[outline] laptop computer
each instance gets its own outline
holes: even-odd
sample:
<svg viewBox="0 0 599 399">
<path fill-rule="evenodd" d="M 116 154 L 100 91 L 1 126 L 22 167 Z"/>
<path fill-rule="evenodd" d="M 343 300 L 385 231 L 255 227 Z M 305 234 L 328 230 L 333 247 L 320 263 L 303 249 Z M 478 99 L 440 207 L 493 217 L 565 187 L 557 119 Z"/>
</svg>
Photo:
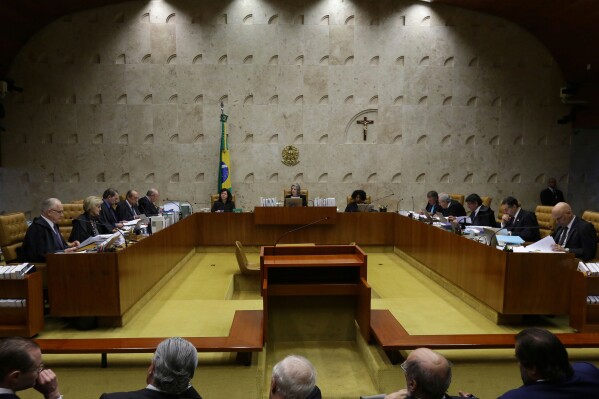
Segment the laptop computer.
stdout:
<svg viewBox="0 0 599 399">
<path fill-rule="evenodd" d="M 301 207 L 303 206 L 303 202 L 301 197 L 287 197 L 289 198 L 285 198 L 285 202 L 284 205 L 288 207 Z"/>
<path fill-rule="evenodd" d="M 373 209 L 373 205 L 372 204 L 368 204 L 362 203 L 361 204 L 357 204 L 358 210 L 360 212 L 369 212 Z"/>
</svg>

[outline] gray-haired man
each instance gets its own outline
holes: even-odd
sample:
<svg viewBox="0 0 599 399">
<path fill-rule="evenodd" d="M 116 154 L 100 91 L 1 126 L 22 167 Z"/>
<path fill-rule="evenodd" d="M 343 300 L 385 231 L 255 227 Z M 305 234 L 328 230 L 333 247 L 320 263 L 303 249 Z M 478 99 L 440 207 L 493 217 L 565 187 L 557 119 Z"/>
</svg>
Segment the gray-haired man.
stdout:
<svg viewBox="0 0 599 399">
<path fill-rule="evenodd" d="M 158 346 L 148 370 L 148 374 L 146 380 L 147 384 L 146 388 L 137 391 L 125 392 L 119 392 L 101 395 L 101 399 L 201 399 L 197 391 L 190 385 L 198 362 L 197 352 L 194 346 L 189 342 L 182 338 L 175 338 L 169 338 L 161 342 Z"/>
</svg>

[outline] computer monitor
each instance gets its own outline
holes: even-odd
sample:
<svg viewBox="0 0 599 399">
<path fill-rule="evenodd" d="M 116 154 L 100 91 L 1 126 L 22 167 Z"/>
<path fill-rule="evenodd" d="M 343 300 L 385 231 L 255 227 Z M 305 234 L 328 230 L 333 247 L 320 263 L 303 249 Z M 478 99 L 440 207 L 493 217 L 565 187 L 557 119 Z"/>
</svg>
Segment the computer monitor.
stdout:
<svg viewBox="0 0 599 399">
<path fill-rule="evenodd" d="M 285 198 L 285 206 L 292 207 L 301 207 L 303 206 L 303 202 L 301 197 L 289 197 Z"/>
</svg>

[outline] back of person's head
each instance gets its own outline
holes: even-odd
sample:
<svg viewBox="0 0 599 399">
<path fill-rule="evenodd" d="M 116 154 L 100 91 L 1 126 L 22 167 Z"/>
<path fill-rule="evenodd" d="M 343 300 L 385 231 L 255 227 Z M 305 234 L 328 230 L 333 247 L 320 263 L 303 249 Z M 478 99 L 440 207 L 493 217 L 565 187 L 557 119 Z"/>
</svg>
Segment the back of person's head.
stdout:
<svg viewBox="0 0 599 399">
<path fill-rule="evenodd" d="M 535 328 L 526 328 L 516 335 L 516 357 L 522 366 L 526 369 L 534 369 L 541 378 L 548 381 L 558 381 L 572 377 L 573 371 L 568 359 L 568 354 L 565 347 L 555 335 L 545 329 Z"/>
<path fill-rule="evenodd" d="M 84 199 L 83 204 L 83 208 L 85 213 L 87 213 L 94 207 L 101 205 L 102 201 L 103 200 L 96 196 L 89 196 Z"/>
<path fill-rule="evenodd" d="M 468 195 L 465 200 L 465 202 L 470 203 L 475 203 L 479 206 L 482 205 L 482 201 L 481 197 L 477 194 L 473 194 L 475 193 Z"/>
<path fill-rule="evenodd" d="M 406 378 L 416 382 L 416 389 L 413 396 L 425 399 L 442 398 L 450 386 L 452 377 L 451 364 L 447 359 L 438 353 L 426 348 L 417 348 L 408 358 L 402 366 L 406 374 Z"/>
<path fill-rule="evenodd" d="M 152 383 L 155 387 L 164 392 L 170 394 L 179 394 L 185 391 L 190 386 L 190 382 L 193 377 L 198 362 L 197 351 L 193 345 L 188 341 L 182 338 L 176 337 L 166 339 L 159 344 L 154 355 L 153 361 L 154 368 L 152 378 Z"/>
<path fill-rule="evenodd" d="M 367 196 L 366 197 L 366 192 L 363 190 L 358 189 L 358 190 L 353 191 L 351 198 L 355 200 L 356 200 L 358 196 L 361 200 L 361 201 L 365 201 Z"/>
<path fill-rule="evenodd" d="M 502 200 L 501 205 L 506 205 L 511 208 L 512 207 L 517 206 L 515 207 L 519 207 L 519 204 L 517 199 L 511 196 L 508 196 Z"/>
<path fill-rule="evenodd" d="M 316 372 L 311 362 L 302 356 L 294 355 L 289 355 L 273 367 L 272 377 L 276 394 L 285 399 L 305 399 L 314 389 L 316 382 Z"/>
<path fill-rule="evenodd" d="M 2 382 L 11 372 L 16 370 L 21 371 L 26 371 L 31 369 L 36 366 L 31 356 L 30 351 L 39 348 L 38 344 L 28 339 L 20 337 L 12 337 L 10 338 L 4 338 L 0 339 L 0 382 Z"/>
<path fill-rule="evenodd" d="M 105 199 L 110 198 L 108 197 L 113 197 L 119 193 L 114 189 L 112 188 L 107 188 L 103 193 L 102 198 Z"/>
<path fill-rule="evenodd" d="M 439 195 L 436 191 L 432 190 L 427 193 L 427 198 L 433 198 L 438 201 L 439 197 Z"/>
</svg>

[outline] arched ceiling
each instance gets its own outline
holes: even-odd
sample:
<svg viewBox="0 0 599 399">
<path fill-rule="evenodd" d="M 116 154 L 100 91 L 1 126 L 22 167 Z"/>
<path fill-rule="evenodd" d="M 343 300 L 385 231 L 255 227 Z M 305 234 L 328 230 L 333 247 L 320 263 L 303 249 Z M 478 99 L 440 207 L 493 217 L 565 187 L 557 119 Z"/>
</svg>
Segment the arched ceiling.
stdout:
<svg viewBox="0 0 599 399">
<path fill-rule="evenodd" d="M 599 85 L 599 53 L 596 42 L 599 35 L 599 1 L 591 0 L 426 0 L 430 3 L 444 4 L 481 12 L 504 18 L 521 26 L 539 39 L 551 52 L 562 70 L 567 82 L 577 86 L 578 90 L 573 100 L 590 102 L 577 112 L 576 127 L 599 127 Z M 0 26 L 0 79 L 4 79 L 13 60 L 20 50 L 33 35 L 54 20 L 68 14 L 101 6 L 123 2 L 128 0 L 0 0 L 0 15 L 2 19 Z"/>
</svg>

